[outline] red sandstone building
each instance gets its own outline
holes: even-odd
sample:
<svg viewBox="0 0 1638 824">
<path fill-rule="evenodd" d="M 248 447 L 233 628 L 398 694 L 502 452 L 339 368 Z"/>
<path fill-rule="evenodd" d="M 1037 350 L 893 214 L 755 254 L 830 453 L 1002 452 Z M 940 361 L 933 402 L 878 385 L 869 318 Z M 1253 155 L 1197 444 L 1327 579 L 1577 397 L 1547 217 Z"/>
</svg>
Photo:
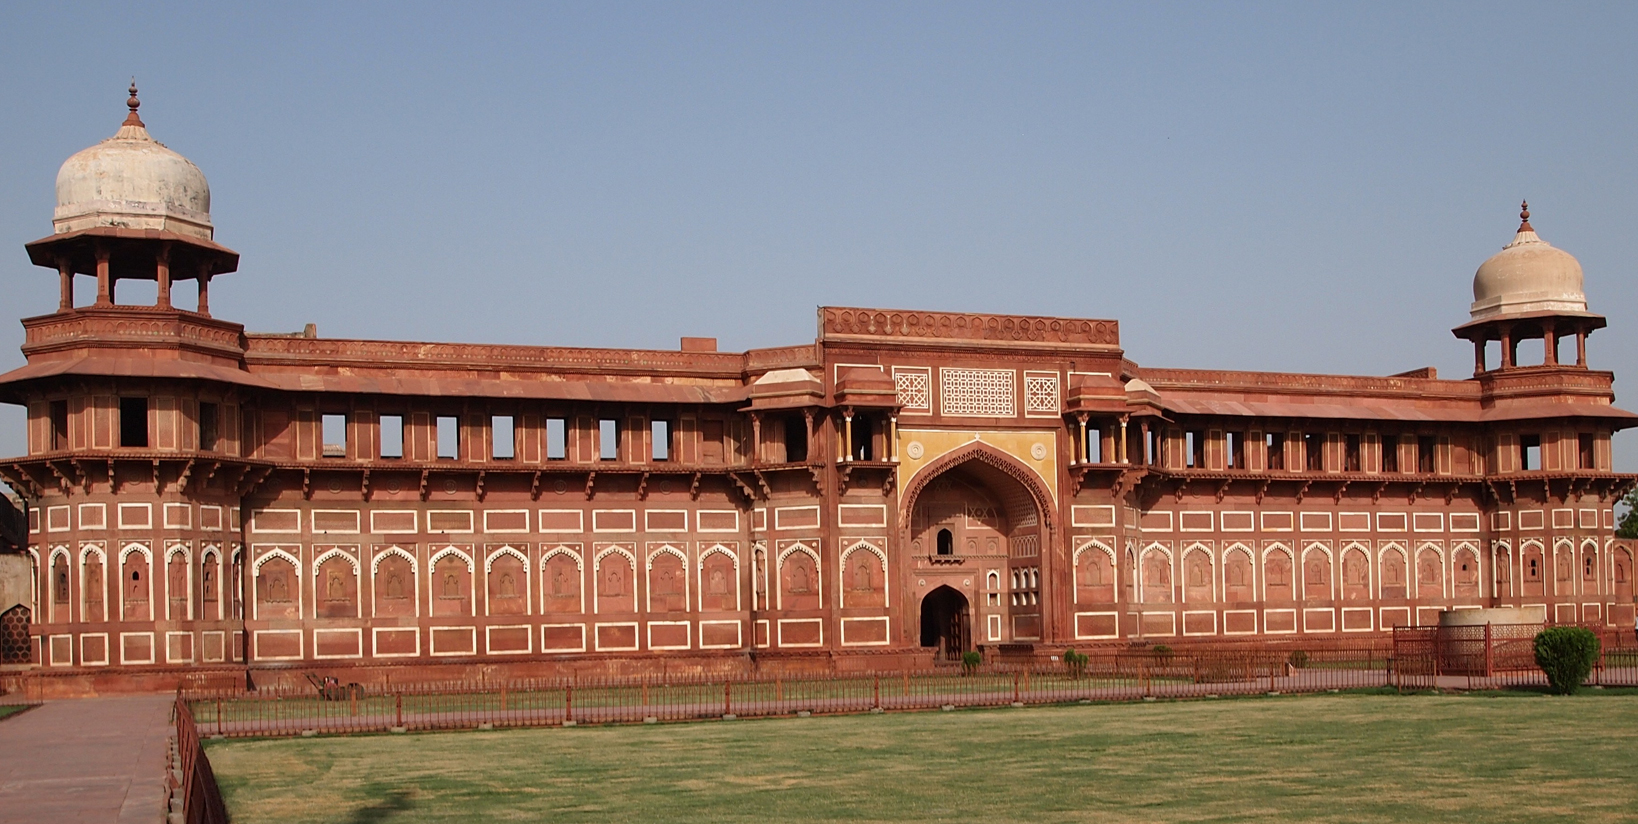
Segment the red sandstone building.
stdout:
<svg viewBox="0 0 1638 824">
<path fill-rule="evenodd" d="M 1429 369 L 1382 377 L 1155 369 L 1126 358 L 1116 321 L 822 307 L 815 341 L 739 353 L 718 352 L 712 339 L 684 339 L 679 351 L 385 342 L 254 333 L 208 312 L 211 281 L 237 269 L 237 254 L 214 242 L 206 180 L 193 164 L 148 137 L 133 92 L 130 115 L 115 136 L 68 159 L 58 176 L 55 233 L 25 246 L 32 262 L 57 271 L 63 299 L 57 313 L 25 319 L 27 365 L 0 377 L 0 400 L 28 408 L 28 455 L 0 461 L 0 475 L 27 499 L 27 515 L 4 655 L 45 670 L 436 662 L 627 668 L 679 656 L 782 662 L 819 657 L 857 668 L 979 648 L 1047 649 L 1108 643 L 1369 636 L 1465 607 L 1529 606 L 1553 620 L 1634 625 L 1634 546 L 1613 538 L 1613 504 L 1636 478 L 1612 472 L 1611 434 L 1635 419 L 1613 405 L 1612 374 L 1587 367 L 1586 337 L 1606 322 L 1586 309 L 1579 263 L 1538 238 L 1526 218 L 1512 242 L 1477 270 L 1470 320 L 1453 331 L 1475 346 L 1474 376 L 1448 381 Z M 157 306 L 120 305 L 116 287 L 122 279 L 158 280 Z M 1518 343 L 1544 338 L 1545 363 L 1518 364 Z M 96 302 L 74 306 L 72 280 L 95 277 Z M 198 286 L 194 309 L 172 303 L 178 281 Z"/>
</svg>

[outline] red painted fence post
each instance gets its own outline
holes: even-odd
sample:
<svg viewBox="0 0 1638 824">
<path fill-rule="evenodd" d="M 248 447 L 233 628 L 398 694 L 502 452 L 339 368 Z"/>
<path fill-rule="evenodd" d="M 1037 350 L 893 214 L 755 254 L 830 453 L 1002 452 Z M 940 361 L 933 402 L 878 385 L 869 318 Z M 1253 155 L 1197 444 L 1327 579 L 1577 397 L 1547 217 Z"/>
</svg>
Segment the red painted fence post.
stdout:
<svg viewBox="0 0 1638 824">
<path fill-rule="evenodd" d="M 1015 671 L 1014 676 L 1014 688 L 1013 703 L 1020 703 L 1020 688 L 1019 673 Z"/>
<path fill-rule="evenodd" d="M 731 701 L 731 681 L 724 680 L 724 715 L 732 714 Z"/>
<path fill-rule="evenodd" d="M 873 708 L 881 708 L 880 693 L 880 675 L 875 675 L 873 683 Z"/>
<path fill-rule="evenodd" d="M 395 726 L 402 728 L 404 725 L 403 721 L 402 700 L 402 693 L 395 693 L 395 703 L 396 721 Z"/>
<path fill-rule="evenodd" d="M 1485 678 L 1493 677 L 1492 626 L 1488 621 L 1484 626 Z"/>
<path fill-rule="evenodd" d="M 565 712 L 564 719 L 566 722 L 572 720 L 573 710 L 572 712 L 573 698 L 572 694 L 573 688 L 572 684 L 565 686 Z"/>
</svg>

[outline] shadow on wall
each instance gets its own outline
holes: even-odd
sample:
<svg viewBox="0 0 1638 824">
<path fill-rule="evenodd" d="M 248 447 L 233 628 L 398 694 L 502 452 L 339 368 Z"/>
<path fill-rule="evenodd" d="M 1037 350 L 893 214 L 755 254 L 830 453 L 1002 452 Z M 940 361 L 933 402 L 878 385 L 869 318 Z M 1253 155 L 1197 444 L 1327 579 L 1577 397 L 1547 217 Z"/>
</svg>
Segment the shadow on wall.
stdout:
<svg viewBox="0 0 1638 824">
<path fill-rule="evenodd" d="M 391 791 L 381 800 L 357 810 L 347 820 L 348 824 L 372 824 L 389 821 L 398 814 L 413 809 L 412 791 L 407 789 L 396 789 Z"/>
</svg>

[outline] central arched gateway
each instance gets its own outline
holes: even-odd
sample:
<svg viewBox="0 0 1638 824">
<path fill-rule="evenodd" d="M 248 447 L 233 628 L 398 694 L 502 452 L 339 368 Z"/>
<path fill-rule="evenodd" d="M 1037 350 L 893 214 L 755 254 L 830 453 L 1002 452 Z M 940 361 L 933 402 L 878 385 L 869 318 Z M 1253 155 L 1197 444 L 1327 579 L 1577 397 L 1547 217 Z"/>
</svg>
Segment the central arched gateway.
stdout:
<svg viewBox="0 0 1638 824">
<path fill-rule="evenodd" d="M 951 660 L 959 659 L 962 654 L 972 648 L 971 627 L 971 613 L 967 598 L 949 586 L 941 586 L 924 596 L 921 603 L 921 647 L 934 649 L 935 659 Z"/>
<path fill-rule="evenodd" d="M 1051 631 L 1047 619 L 1050 531 L 1050 499 L 1039 476 L 1016 459 L 984 443 L 975 441 L 929 463 L 907 483 L 900 523 L 906 528 L 903 579 L 914 587 L 907 605 L 918 619 L 921 647 L 936 648 L 940 657 L 954 657 L 981 644 L 1030 643 L 1046 640 Z"/>
</svg>

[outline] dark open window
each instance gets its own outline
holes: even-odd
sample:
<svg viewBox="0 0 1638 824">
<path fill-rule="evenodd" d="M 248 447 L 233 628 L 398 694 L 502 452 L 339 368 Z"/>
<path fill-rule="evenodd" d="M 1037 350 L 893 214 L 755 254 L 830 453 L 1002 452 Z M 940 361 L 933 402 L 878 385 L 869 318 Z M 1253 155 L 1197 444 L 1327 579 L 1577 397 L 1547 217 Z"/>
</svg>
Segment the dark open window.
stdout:
<svg viewBox="0 0 1638 824">
<path fill-rule="evenodd" d="M 144 448 L 149 445 L 148 428 L 148 399 L 144 397 L 120 397 L 120 446 L 125 447 L 135 447 Z"/>
<path fill-rule="evenodd" d="M 1205 437 L 1202 431 L 1189 430 L 1185 432 L 1185 467 L 1190 468 L 1205 468 Z"/>
<path fill-rule="evenodd" d="M 1520 469 L 1525 471 L 1538 470 L 1542 468 L 1541 441 L 1539 434 L 1520 435 Z"/>
<path fill-rule="evenodd" d="M 51 450 L 64 450 L 69 448 L 68 423 L 68 404 L 66 400 L 56 400 L 50 402 Z"/>
<path fill-rule="evenodd" d="M 1245 469 L 1245 433 L 1231 431 L 1226 433 L 1226 459 L 1227 467 L 1231 469 Z"/>
<path fill-rule="evenodd" d="M 938 555 L 945 556 L 953 554 L 953 535 L 950 529 L 940 529 L 937 535 L 937 547 L 936 551 Z"/>
<path fill-rule="evenodd" d="M 1344 439 L 1345 451 L 1344 455 L 1345 459 L 1344 470 L 1350 472 L 1361 472 L 1361 434 L 1345 434 Z"/>
<path fill-rule="evenodd" d="M 1323 471 L 1325 467 L 1324 457 L 1325 435 L 1317 433 L 1306 433 L 1304 437 L 1306 465 L 1307 471 Z"/>
<path fill-rule="evenodd" d="M 1580 433 L 1578 437 L 1579 455 L 1579 468 L 1586 469 L 1596 469 L 1595 440 L 1593 433 Z"/>
<path fill-rule="evenodd" d="M 1266 433 L 1265 438 L 1265 445 L 1267 456 L 1267 469 L 1285 469 L 1284 455 L 1285 437 L 1284 433 Z"/>
<path fill-rule="evenodd" d="M 1381 468 L 1383 473 L 1399 473 L 1399 439 L 1397 435 L 1381 435 Z"/>
<path fill-rule="evenodd" d="M 1419 435 L 1417 439 L 1418 456 L 1417 465 L 1417 472 L 1426 474 L 1434 472 L 1435 462 L 1435 448 L 1436 440 L 1434 436 L 1428 435 Z"/>
<path fill-rule="evenodd" d="M 856 415 L 852 420 L 852 439 L 853 459 L 859 461 L 869 461 L 874 460 L 873 441 L 873 422 L 868 416 Z"/>
<path fill-rule="evenodd" d="M 808 457 L 808 442 L 807 423 L 804 416 L 794 415 L 785 416 L 783 421 L 784 431 L 785 461 L 790 462 L 805 462 Z"/>
<path fill-rule="evenodd" d="M 202 402 L 199 405 L 199 443 L 198 448 L 202 451 L 215 451 L 219 437 L 220 423 L 220 408 L 216 403 Z"/>
</svg>

